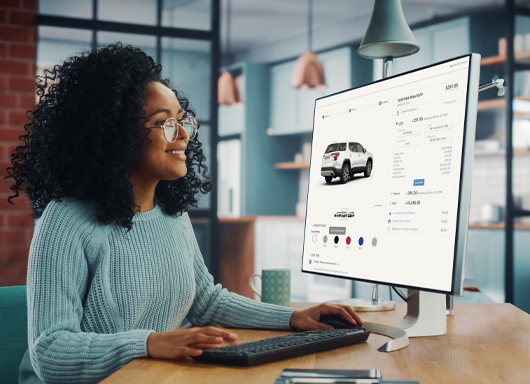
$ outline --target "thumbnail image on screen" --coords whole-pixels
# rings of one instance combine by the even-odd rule
[[[451,290],[457,225],[459,194],[471,55],[462,57],[316,100],[302,268],[306,272],[448,292]]]

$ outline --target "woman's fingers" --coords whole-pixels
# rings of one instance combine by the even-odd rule
[[[351,307],[346,305],[333,305],[324,303],[322,304],[323,308],[321,310],[321,315],[330,313],[339,315],[348,320],[351,324],[359,323],[360,325],[364,324],[359,315],[355,313]]]
[[[196,328],[191,328],[174,331],[157,333],[153,332],[148,336],[147,343],[147,352],[149,357],[169,359],[177,359],[186,356],[197,356],[201,354],[203,349],[216,348],[225,340],[233,341],[237,339],[235,335],[222,329],[215,327],[200,327]]]
[[[189,336],[185,343],[188,346],[193,346],[199,344],[220,344],[223,342],[223,338],[219,336],[212,336],[201,334],[194,334]]]
[[[237,338],[236,335],[220,328],[219,328],[212,326],[206,326],[208,327],[195,328],[195,332],[213,336],[217,336],[221,337],[226,340],[234,340]]]
[[[358,314],[354,311],[352,307],[348,306],[344,306],[345,310],[353,317],[355,321],[361,325],[365,324]]]
[[[339,309],[339,313],[338,314],[350,322],[350,323],[355,324],[357,323],[353,316],[343,307],[341,306],[339,306],[338,311]]]
[[[202,343],[200,344],[194,345],[193,348],[198,349],[204,350],[206,349],[210,349],[219,348],[219,345],[217,344],[206,344]]]
[[[176,356],[172,357],[177,359],[186,356],[198,356],[202,354],[202,350],[201,349],[186,347],[179,347],[176,352]]]

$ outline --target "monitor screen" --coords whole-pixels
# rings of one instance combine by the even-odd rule
[[[339,93],[317,99],[315,103],[313,135],[302,266],[303,272],[447,293],[451,293],[456,259],[463,169],[472,54],[470,54]]]

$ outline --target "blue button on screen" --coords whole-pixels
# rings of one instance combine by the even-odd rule
[[[424,186],[424,179],[415,179],[413,185],[416,186]]]
[[[364,242],[363,237],[360,237],[358,241],[359,245],[362,246]]]

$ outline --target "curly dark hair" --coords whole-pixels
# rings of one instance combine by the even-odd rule
[[[25,191],[33,205],[35,218],[39,216],[51,200],[70,197],[94,201],[98,221],[106,224],[115,223],[130,230],[134,213],[140,209],[135,203],[130,177],[133,166],[145,150],[143,127],[145,120],[143,91],[149,82],[160,82],[173,90],[186,115],[196,115],[189,105],[189,101],[170,86],[169,80],[161,78],[161,65],[157,65],[152,58],[139,49],[117,43],[93,52],[86,52],[71,58],[36,77],[37,105],[26,113],[31,121],[23,126],[27,133],[19,138],[24,142],[11,153],[12,167],[7,168],[8,175],[5,179],[12,178],[15,182],[9,187],[16,194],[9,196],[8,201],[19,196],[19,191]],[[175,216],[193,206],[197,207],[199,192],[208,193],[212,188],[201,144],[198,140],[191,140],[186,149],[187,176],[171,181],[160,180],[155,190],[155,196],[165,214]]]

